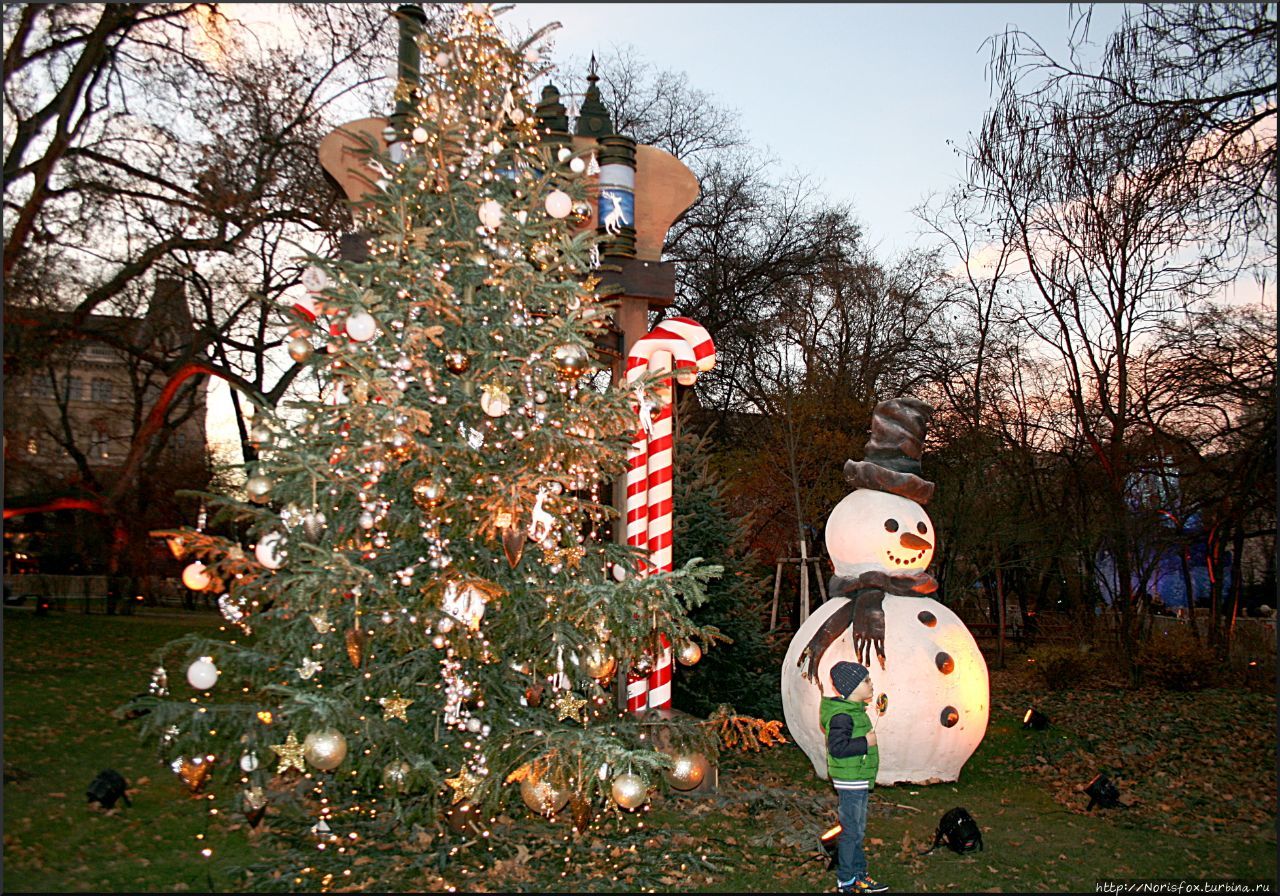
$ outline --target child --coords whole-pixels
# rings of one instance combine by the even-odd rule
[[[874,693],[868,669],[861,664],[843,661],[831,667],[830,678],[838,697],[823,697],[820,706],[820,722],[826,737],[828,773],[838,795],[838,816],[841,828],[837,846],[837,893],[877,893],[886,891],[888,887],[873,880],[867,873],[867,864],[863,843],[866,825],[869,793],[874,786],[879,763],[877,741],[866,707]]]

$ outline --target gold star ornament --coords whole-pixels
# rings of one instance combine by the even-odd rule
[[[301,772],[305,772],[304,746],[299,743],[294,732],[290,731],[284,744],[278,745],[270,745],[270,749],[280,757],[280,763],[277,769],[277,774],[283,774],[292,767]]]
[[[408,707],[416,701],[398,696],[389,698],[384,697],[379,699],[379,703],[383,707],[384,715],[384,720],[389,720],[397,718],[406,722],[408,721],[406,712]]]
[[[566,692],[554,700],[550,707],[556,711],[558,720],[562,721],[571,718],[585,725],[585,708],[588,700],[577,696],[572,692]]]
[[[482,778],[473,774],[471,770],[464,767],[456,777],[445,779],[445,783],[454,791],[453,804],[465,799],[470,799],[481,782]]]

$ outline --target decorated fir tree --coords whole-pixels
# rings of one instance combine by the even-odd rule
[[[321,395],[255,418],[262,456],[247,469],[249,502],[220,501],[219,515],[243,531],[243,540],[184,531],[194,578],[206,577],[227,620],[220,637],[189,636],[167,646],[154,673],[147,725],[184,781],[218,792],[218,804],[310,845],[313,875],[329,860],[428,831],[481,830],[513,802],[550,814],[569,804],[579,827],[600,814],[638,808],[681,750],[714,750],[703,726],[619,711],[615,668],[638,663],[661,632],[675,643],[712,644],[718,633],[688,618],[714,568],[693,562],[671,573],[637,576],[641,556],[612,538],[611,490],[636,425],[632,391],[610,385],[593,357],[593,339],[611,313],[595,291],[596,234],[575,220],[574,210],[588,200],[587,160],[541,141],[527,91],[534,74],[527,48],[508,46],[483,8],[465,7],[446,36],[422,35],[424,80],[396,152],[374,160],[384,173],[360,216],[370,252],[362,262],[310,259],[315,320],[306,324],[290,350],[316,369]]]

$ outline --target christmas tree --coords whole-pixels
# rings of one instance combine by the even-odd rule
[[[217,511],[244,539],[183,531],[192,583],[214,589],[227,622],[219,638],[194,634],[166,646],[153,676],[145,724],[191,789],[221,787],[221,804],[281,832],[299,831],[311,855],[291,882],[306,889],[331,859],[349,869],[353,852],[447,827],[483,835],[501,808],[520,800],[548,815],[568,804],[579,827],[600,813],[639,808],[663,772],[679,786],[693,755],[715,750],[704,726],[620,711],[614,670],[644,664],[661,634],[677,644],[712,644],[719,633],[688,619],[716,568],[692,561],[674,572],[642,575],[643,555],[612,538],[616,514],[607,501],[637,425],[633,390],[611,385],[592,355],[593,339],[610,318],[593,273],[599,236],[582,225],[590,159],[541,140],[528,93],[537,56],[507,43],[484,8],[465,7],[445,35],[422,35],[423,83],[395,151],[373,158],[382,177],[361,212],[369,253],[363,261],[310,259],[315,319],[300,326],[290,352],[316,369],[321,394],[254,420],[262,451],[247,471],[249,502],[221,500]]]

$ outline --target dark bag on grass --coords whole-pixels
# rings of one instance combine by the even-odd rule
[[[964,807],[956,807],[945,813],[939,823],[931,851],[944,842],[952,851],[961,854],[984,849],[980,827]]]
[[[119,799],[123,799],[126,806],[131,806],[131,802],[127,794],[127,782],[120,773],[112,769],[104,769],[93,779],[88,788],[86,794],[88,802],[97,802],[104,809],[111,809]]]

